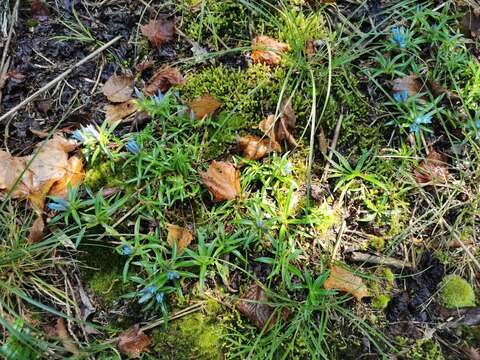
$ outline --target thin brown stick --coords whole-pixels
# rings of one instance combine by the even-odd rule
[[[115,43],[123,37],[119,35],[112,40],[101,47],[83,59],[78,62],[51,81],[45,85],[33,94],[11,109],[6,113],[0,117],[0,123],[1,123],[16,112],[21,108],[58,83],[67,77],[71,73],[76,69],[85,63],[92,59]]]
[[[14,26],[16,22],[18,15],[18,11],[20,0],[17,0],[14,7],[9,31],[6,43],[4,48],[0,65],[0,73],[5,72],[7,73],[9,65],[5,66],[6,64],[7,56],[10,45],[11,39],[13,34]],[[2,91],[0,88],[0,103],[1,105],[2,97]]]
[[[326,180],[328,173],[330,165],[330,161],[332,160],[334,151],[335,151],[339,136],[341,128],[342,121],[343,119],[343,115],[340,115],[340,116],[337,122],[335,130],[327,160],[322,177],[322,182]]]
[[[398,268],[411,268],[414,266],[410,262],[403,260],[396,259],[391,257],[381,256],[364,253],[358,252],[353,252],[348,256],[351,261],[368,263],[380,265],[384,265],[393,267]]]

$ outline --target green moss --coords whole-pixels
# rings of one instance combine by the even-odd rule
[[[84,184],[89,188],[95,190],[100,188],[105,185],[108,181],[112,174],[110,162],[104,162],[86,172],[85,177]]]
[[[475,295],[473,290],[470,284],[465,280],[459,276],[451,274],[445,277],[440,284],[440,294],[441,300],[445,307],[450,308],[456,308],[470,306],[475,306]]]
[[[383,250],[385,245],[385,241],[383,237],[379,236],[372,236],[368,242],[368,245],[373,249],[378,251],[382,251]]]
[[[124,285],[122,279],[122,275],[120,272],[114,271],[105,272],[101,271],[97,271],[93,276],[88,283],[90,290],[96,295],[100,298],[104,305],[108,307],[112,305],[118,300],[121,295],[125,294],[127,290]]]
[[[387,267],[383,268],[383,273],[385,278],[387,282],[390,286],[393,286],[395,280],[395,276],[391,270],[391,269],[388,268]]]
[[[203,359],[207,360],[222,359],[222,354],[221,347],[224,334],[224,329],[216,318],[218,307],[212,306],[207,306],[206,313],[194,313],[177,320],[170,322],[167,330],[161,329],[154,330],[152,334],[152,347],[166,358],[182,360],[185,359]]]
[[[390,300],[390,297],[384,294],[381,294],[375,297],[374,297],[371,303],[371,306],[375,309],[382,310],[386,308],[387,307]]]
[[[441,348],[439,344],[432,340],[425,341],[423,340],[417,340],[414,347],[410,349],[406,355],[405,354],[406,359],[413,360],[444,360],[445,358],[442,353]]]

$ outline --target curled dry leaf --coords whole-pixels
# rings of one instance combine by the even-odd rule
[[[448,177],[449,175],[447,163],[445,161],[445,156],[439,153],[434,150],[432,150],[428,155],[426,159],[420,162],[419,166],[414,171],[414,173],[417,183],[421,184],[438,183],[447,183]]]
[[[55,182],[49,192],[49,195],[58,197],[67,198],[68,194],[68,187],[77,187],[82,183],[85,176],[83,160],[76,156],[72,156],[68,161],[67,166],[65,170],[65,175],[59,180]]]
[[[260,137],[252,135],[247,135],[238,139],[237,144],[238,149],[240,150],[245,158],[252,160],[257,160],[262,158],[268,154],[274,151],[278,152],[281,150],[279,144],[267,138],[261,139]]]
[[[352,295],[359,301],[364,297],[370,296],[367,288],[363,282],[362,278],[355,275],[349,271],[339,266],[333,265],[328,278],[323,285],[325,289],[336,289],[341,291],[346,292]]]
[[[140,330],[139,326],[138,324],[119,335],[118,348],[122,353],[126,355],[130,358],[136,358],[140,357],[141,353],[149,346],[150,342],[150,338]]]
[[[136,101],[132,99],[122,103],[114,105],[106,105],[104,108],[106,115],[105,121],[110,125],[117,121],[120,121],[124,119],[137,111]]]
[[[172,86],[177,85],[181,85],[185,84],[185,80],[178,70],[169,66],[165,66],[157,70],[150,80],[148,85],[144,89],[144,91],[147,95],[152,96],[159,90],[164,93]]]
[[[122,103],[127,101],[131,99],[133,88],[133,84],[134,82],[133,77],[129,76],[121,75],[112,75],[103,86],[103,93],[109,101],[117,103]]]
[[[259,127],[265,135],[271,139],[273,143],[278,143],[281,141],[286,140],[293,146],[299,146],[291,133],[291,131],[294,129],[296,121],[296,116],[291,105],[291,101],[289,100],[282,104],[280,117],[277,121],[274,115],[269,115],[267,118],[260,122]]]
[[[276,323],[279,317],[274,314],[274,308],[267,304],[268,298],[259,284],[253,284],[243,295],[241,300],[236,305],[237,309],[251,321],[256,326],[260,329],[266,328],[269,329]],[[280,314],[280,318],[287,319],[289,315],[289,311],[283,310]]]
[[[175,20],[161,19],[159,20],[152,20],[147,24],[142,26],[141,29],[142,34],[148,38],[151,44],[157,47],[166,42],[172,40],[175,33]]]
[[[221,105],[221,102],[216,99],[206,92],[205,94],[201,96],[196,98],[188,104],[190,110],[195,114],[195,119],[199,120],[214,113]]]
[[[480,33],[480,8],[476,8],[474,9],[466,12],[463,18],[462,23],[464,29],[467,34],[473,38],[479,37]]]
[[[14,157],[4,151],[0,151],[0,167],[2,170],[0,173],[0,192],[11,192],[11,198],[28,198],[34,208],[38,213],[42,212],[43,207],[46,196],[50,194],[53,188],[55,194],[66,194],[66,185],[69,181],[76,184],[83,179],[83,165],[79,159],[75,160],[69,159],[68,153],[76,148],[76,142],[66,139],[59,135],[55,135],[52,139],[44,143],[40,144],[38,154],[32,159],[33,155],[22,157]],[[22,173],[31,160],[31,163],[28,169],[21,175]],[[21,178],[17,185],[13,187],[20,176]]]
[[[420,92],[422,88],[422,83],[419,81],[417,76],[411,73],[410,75],[400,78],[393,80],[393,91],[398,93],[407,92],[409,96],[414,96]]]
[[[206,172],[200,174],[205,185],[214,197],[214,201],[232,200],[239,196],[241,192],[240,185],[240,174],[233,164],[226,162],[213,161],[209,166]]]
[[[279,53],[289,51],[289,45],[285,43],[276,40],[270,37],[263,35],[255,37],[252,41],[252,59],[254,63],[264,63],[268,65],[275,65],[280,63],[281,57]]]
[[[43,1],[39,0],[32,0],[31,5],[31,10],[33,17],[38,18],[36,19],[44,20],[48,18],[50,14],[49,11],[48,7]]]
[[[166,223],[168,232],[167,241],[170,246],[173,247],[175,242],[176,244],[178,253],[181,253],[189,246],[193,239],[193,236],[190,231],[186,228],[180,226]]]
[[[40,242],[43,238],[44,229],[45,225],[43,219],[41,215],[39,215],[33,223],[30,229],[30,231],[28,237],[28,243],[33,244]]]

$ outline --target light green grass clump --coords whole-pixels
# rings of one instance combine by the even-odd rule
[[[442,281],[440,285],[441,288],[440,293],[441,300],[445,307],[450,308],[457,308],[471,306],[475,306],[475,295],[473,290],[470,284],[465,280],[461,277],[457,275],[447,275]]]

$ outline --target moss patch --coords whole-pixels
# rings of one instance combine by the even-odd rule
[[[473,290],[470,284],[464,279],[457,275],[447,275],[442,281],[440,285],[440,294],[441,300],[445,307],[450,308],[456,308],[470,306],[475,306],[475,295]]]

